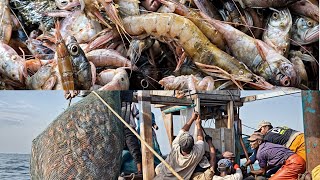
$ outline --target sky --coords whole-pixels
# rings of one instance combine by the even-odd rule
[[[65,100],[63,95],[63,91],[0,91],[0,153],[18,153],[29,154],[31,151],[32,140],[48,127],[51,122],[68,107],[69,101]],[[289,95],[245,103],[240,109],[240,117],[244,125],[255,128],[261,120],[265,120],[269,121],[275,126],[283,126],[285,125],[295,130],[303,131],[303,120],[301,94],[299,93]],[[156,121],[160,129],[156,131],[161,150],[163,154],[167,154],[170,150],[168,141],[160,112],[160,110],[152,106],[152,111],[155,113]],[[181,124],[178,117],[174,117],[174,134],[176,135],[182,125]],[[241,97],[245,96],[264,93],[269,91],[241,91]],[[243,134],[251,134],[254,130],[243,126]],[[82,98],[77,98],[72,101],[71,105],[81,99]]]

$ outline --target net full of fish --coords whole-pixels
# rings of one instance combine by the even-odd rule
[[[83,99],[67,109],[61,114],[39,135],[32,141],[32,150],[30,166],[31,179],[108,179],[115,179],[119,176],[121,164],[121,158],[124,138],[123,133],[123,125],[116,117],[95,95],[91,93]],[[116,112],[120,113],[120,92],[114,91],[101,91],[97,92]]]

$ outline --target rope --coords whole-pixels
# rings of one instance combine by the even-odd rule
[[[118,113],[114,111],[112,107],[107,103],[94,91],[91,92],[96,95],[102,102],[102,103],[106,105],[109,109],[124,125],[132,131],[132,132],[147,148],[163,163],[176,177],[177,179],[182,180],[184,179],[176,172],[173,169],[163,158],[154,151],[152,147],[151,147],[146,143],[144,139],[142,139],[140,135],[124,120],[120,117]]]

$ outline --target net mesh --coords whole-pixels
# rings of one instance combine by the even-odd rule
[[[123,146],[123,125],[113,114],[95,95],[91,93],[86,97],[69,108],[57,117],[48,127],[45,131],[40,134],[37,138],[33,140],[30,166],[31,176],[32,179],[117,179],[120,173],[121,157]],[[116,91],[105,92],[97,92],[116,112],[120,112],[120,93]]]

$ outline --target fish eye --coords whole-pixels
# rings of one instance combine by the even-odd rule
[[[71,52],[73,55],[78,53],[78,47],[75,45],[74,44],[71,48]]]
[[[272,16],[274,19],[278,19],[279,15],[277,12],[273,12]]]
[[[121,81],[124,81],[124,78],[121,78]]]
[[[284,54],[286,52],[286,48],[284,48],[282,50]],[[287,66],[286,65],[286,67],[287,67]]]
[[[307,21],[307,25],[310,27],[314,24],[310,21]]]
[[[68,1],[61,1],[61,5],[67,5],[68,3]]]

